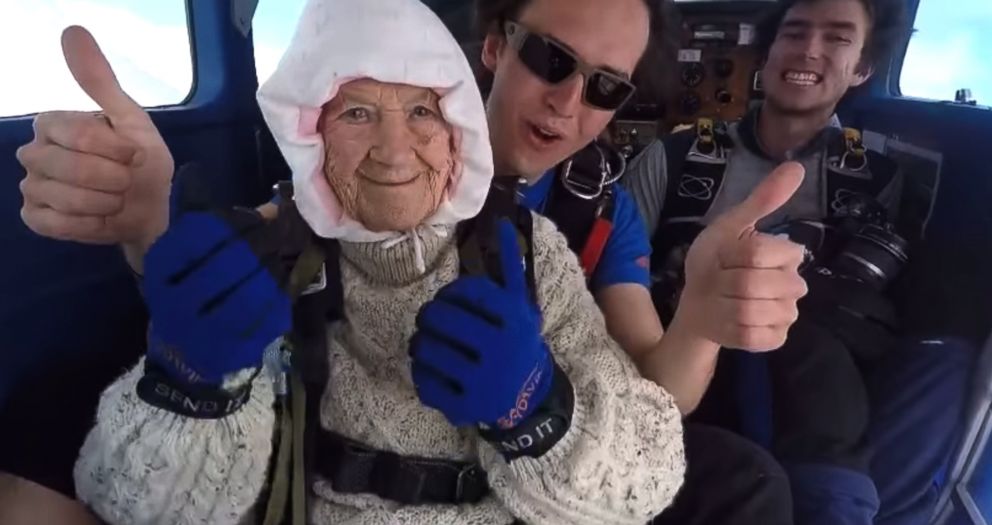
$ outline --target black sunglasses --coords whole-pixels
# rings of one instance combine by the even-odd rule
[[[559,84],[577,72],[584,76],[583,101],[594,108],[611,111],[617,110],[629,100],[636,88],[631,82],[619,75],[588,64],[577,57],[570,51],[550,38],[532,33],[516,22],[506,21],[505,30],[509,44],[516,50],[521,61],[532,73],[550,84]]]

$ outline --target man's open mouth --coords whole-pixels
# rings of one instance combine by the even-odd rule
[[[563,138],[563,134],[555,129],[540,125],[531,123],[527,123],[531,132],[536,141],[544,145],[551,145]]]
[[[823,81],[823,76],[815,72],[805,71],[789,70],[782,74],[783,80],[787,83],[800,86],[812,86],[817,85]]]

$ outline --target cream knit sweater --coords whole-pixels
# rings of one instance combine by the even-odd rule
[[[421,230],[428,271],[417,275],[413,240],[386,249],[381,243],[342,244],[342,274],[347,321],[329,325],[330,377],[322,399],[322,426],[375,448],[418,456],[480,462],[489,475],[491,494],[477,505],[400,506],[374,497],[336,494],[327,483],[317,482],[311,502],[311,521],[314,525],[429,524],[507,524],[518,518],[529,524],[643,524],[668,507],[682,483],[685,466],[680,415],[671,396],[657,385],[641,378],[630,360],[607,335],[601,314],[586,287],[577,259],[550,221],[535,215],[535,271],[545,339],[575,389],[575,405],[571,428],[561,441],[541,458],[518,458],[509,463],[471,429],[453,428],[439,412],[421,405],[412,383],[407,349],[419,308],[458,275],[458,254],[451,231]],[[275,424],[272,385],[263,375],[253,386],[251,401],[238,412],[221,420],[192,420],[145,404],[134,393],[141,370],[140,364],[108,388],[101,398],[96,425],[84,444],[75,472],[78,496],[110,524],[206,524],[250,522],[267,473]]]

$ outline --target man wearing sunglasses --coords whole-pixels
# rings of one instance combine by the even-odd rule
[[[487,108],[497,174],[523,176],[529,183],[524,202],[540,212],[554,178],[546,174],[599,136],[619,108],[634,92],[630,78],[648,49],[671,37],[669,3],[657,0],[486,0],[476,4],[485,33],[482,62],[494,75]],[[803,250],[789,241],[750,235],[754,222],[783,203],[799,183],[795,165],[733,212],[696,247],[699,289],[686,294],[682,313],[664,335],[647,290],[649,243],[634,203],[616,186],[611,232],[590,285],[603,311],[609,331],[636,362],[644,375],[671,392],[682,412],[691,412],[705,390],[720,344],[760,350],[779,347],[795,314],[795,301],[806,291],[796,272]],[[128,220],[107,220],[102,225],[121,225],[121,231],[81,232],[82,222],[48,213],[45,225],[26,219],[32,229],[50,237],[88,242],[121,242],[134,269],[140,271],[143,253],[162,232],[173,165],[171,155],[145,112],[131,102],[107,109],[115,125],[81,114],[48,115],[40,121],[34,146],[57,147],[56,136],[88,137],[111,150],[124,136],[143,153],[117,166],[133,180],[121,212]],[[792,521],[786,478],[770,456],[745,440],[718,430],[690,426],[685,430],[688,467],[685,485],[675,503],[656,522],[687,524],[784,524]],[[721,299],[759,259],[775,260],[781,268],[768,271],[776,285],[762,291],[775,299],[774,311],[754,312],[757,320],[744,324],[739,317],[748,298]],[[35,156],[27,170],[84,186],[86,180],[100,179],[99,164],[82,162],[102,154],[64,148],[78,163],[54,165],[49,156]],[[35,205],[64,198],[65,194],[32,196]],[[106,83],[115,100],[126,100],[116,83]],[[717,261],[734,260],[736,272],[724,272]]]
[[[493,78],[487,103],[497,174],[521,175],[530,183],[523,196],[527,206],[544,213],[559,181],[555,168],[601,134],[618,109],[634,94],[633,73],[637,67],[660,67],[644,58],[649,42],[662,57],[677,27],[672,26],[671,4],[659,1],[531,0],[492,0],[476,2],[480,26],[485,35],[481,61]],[[703,301],[709,308],[695,309],[685,300],[678,317],[664,333],[648,292],[650,245],[632,198],[618,185],[614,190],[613,229],[589,284],[605,316],[610,333],[634,359],[644,376],[672,391],[683,414],[693,411],[706,389],[721,345],[760,350],[778,347],[761,340],[760,335],[774,334],[791,321],[766,314],[758,324],[766,325],[751,331],[722,331],[713,327],[737,324],[733,316],[723,316],[713,300]],[[689,470],[682,496],[656,523],[791,523],[791,502],[777,465],[763,451],[735,435],[689,424],[685,432]],[[765,289],[769,298],[797,297],[803,293],[784,286]],[[553,213],[548,215],[562,226],[563,217]]]

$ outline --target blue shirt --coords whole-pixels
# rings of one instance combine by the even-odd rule
[[[590,283],[592,291],[596,292],[612,285],[632,283],[650,287],[650,262],[651,249],[646,229],[632,198],[619,184],[614,184],[613,189],[615,197],[613,223],[613,228],[597,267],[592,276]],[[522,203],[535,212],[543,214],[553,182],[557,176],[550,170],[535,183],[524,189]]]

